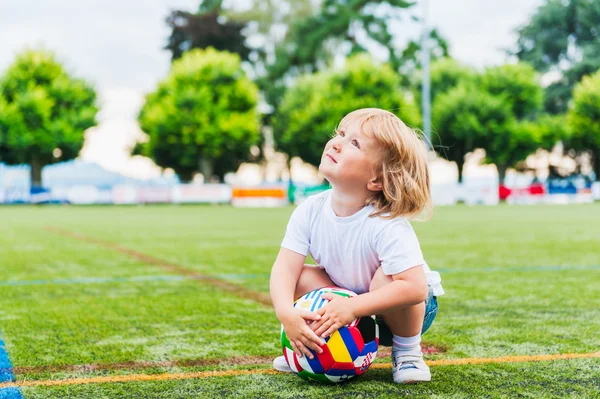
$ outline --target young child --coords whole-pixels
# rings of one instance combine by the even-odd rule
[[[437,312],[437,297],[443,293],[438,272],[431,272],[424,260],[418,240],[407,218],[420,216],[431,211],[430,184],[427,166],[427,150],[421,138],[392,113],[379,109],[368,108],[354,111],[344,117],[332,139],[326,144],[319,168],[333,189],[306,199],[292,214],[278,255],[272,268],[270,290],[276,313],[296,354],[312,357],[311,349],[321,354],[322,339],[359,317],[378,315],[382,335],[388,328],[392,335],[393,380],[398,383],[431,381],[430,370],[423,360],[420,344],[421,335],[430,325]],[[315,313],[293,308],[294,300],[308,292],[326,286],[339,286],[360,294],[353,298],[344,298],[331,293],[323,297],[331,301]],[[273,366],[280,371],[291,371],[283,356],[274,359]],[[318,266],[304,265],[306,256],[310,253]]]

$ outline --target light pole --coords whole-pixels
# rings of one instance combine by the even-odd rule
[[[423,125],[423,130],[426,136],[428,149],[433,150],[431,142],[431,109],[430,86],[430,71],[429,67],[430,61],[429,38],[428,11],[429,0],[423,0],[423,30],[421,43],[423,76],[422,77],[422,103]]]

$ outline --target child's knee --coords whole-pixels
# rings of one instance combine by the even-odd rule
[[[372,279],[370,284],[369,291],[373,291],[378,289],[392,282],[394,282],[393,281],[392,277],[384,274],[382,269],[380,266],[376,271]]]
[[[333,283],[325,271],[317,266],[305,264],[302,271],[296,286],[295,297],[296,298],[316,289],[334,285]]]

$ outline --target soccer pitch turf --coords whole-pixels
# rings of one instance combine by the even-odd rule
[[[280,353],[278,322],[268,302],[268,275],[293,208],[261,209],[237,209],[227,206],[161,206],[125,207],[18,206],[0,207],[0,340],[0,398],[56,398],[319,397],[383,398],[397,396],[444,398],[501,397],[600,397],[600,204],[568,206],[439,207],[430,221],[413,223],[429,266],[440,271],[447,294],[440,298],[440,311],[431,329],[422,338],[434,351],[425,357],[432,366],[432,383],[403,386],[392,384],[389,351],[364,375],[344,384],[329,386],[306,382],[293,375],[272,372],[269,361]]]

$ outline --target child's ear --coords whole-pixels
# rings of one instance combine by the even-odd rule
[[[379,177],[373,177],[367,184],[367,189],[370,191],[381,191],[383,190],[382,183],[382,179]]]

